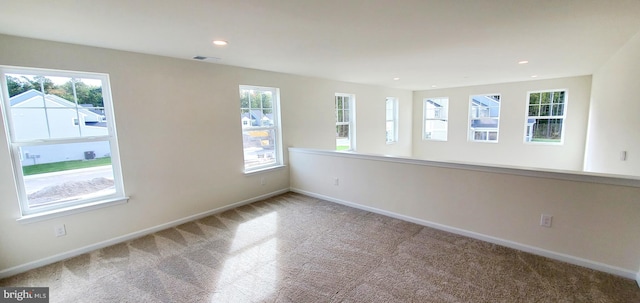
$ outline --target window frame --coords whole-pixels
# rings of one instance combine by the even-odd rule
[[[21,216],[18,221],[31,222],[107,206],[113,204],[125,203],[129,199],[125,194],[120,158],[110,84],[109,75],[104,73],[85,72],[24,67],[4,66],[0,65],[0,100],[0,105],[3,113],[4,127],[9,147]],[[47,77],[66,77],[74,79],[89,79],[101,81],[103,106],[107,135],[82,136],[81,131],[78,136],[57,138],[17,139],[15,126],[13,120],[7,81],[7,74],[22,74]],[[52,203],[46,206],[30,207],[27,195],[22,163],[23,158],[20,149],[24,147],[82,143],[94,143],[97,142],[108,142],[110,147],[111,167],[114,179],[114,193],[88,198]],[[76,111],[78,111],[79,105],[76,100]]]
[[[340,93],[335,93],[334,97],[334,101],[335,108],[334,112],[335,116],[335,127],[338,127],[340,125],[349,125],[349,130],[348,134],[349,138],[349,148],[343,151],[356,151],[356,131],[355,127],[356,117],[356,103],[354,94]],[[338,102],[338,97],[342,97],[344,103],[344,98],[347,97],[349,98],[348,104],[349,116],[348,114],[349,120],[348,122],[339,122],[338,115],[338,108],[337,104]],[[336,150],[338,150],[337,140],[336,142]],[[337,139],[337,131],[336,133],[336,141]]]
[[[469,102],[468,125],[468,132],[467,139],[469,142],[492,143],[499,143],[501,107],[502,105],[502,95],[499,93],[490,93],[486,94],[474,94],[469,96]],[[487,117],[492,120],[497,120],[497,124],[495,128],[488,128],[485,130],[477,130],[472,127],[473,120],[476,120],[473,115],[474,109],[473,98],[477,96],[497,96],[499,97],[497,109],[498,109],[498,115],[494,117],[490,112],[490,116]],[[478,132],[484,132],[486,139],[475,139],[475,134]],[[491,140],[490,135],[495,131],[495,140]],[[496,108],[495,106],[491,107],[487,105],[486,109]]]
[[[247,167],[244,150],[244,138],[242,147],[243,153],[243,170],[245,174],[249,174],[265,170],[281,167],[283,166],[282,138],[281,123],[280,100],[280,89],[276,87],[271,87],[251,85],[239,85],[240,107],[241,118],[240,119],[242,137],[247,130],[256,131],[274,131],[274,152],[275,154],[273,163],[269,163]],[[243,90],[247,90],[268,91],[272,93],[272,103],[273,125],[267,126],[262,125],[258,126],[247,125],[243,122],[242,113],[243,108],[241,103]],[[249,111],[251,107],[249,103]],[[260,110],[264,109],[262,106]]]
[[[385,134],[386,144],[394,144],[398,142],[398,98],[394,97],[387,97],[385,101]],[[392,132],[392,137],[390,141],[387,133],[386,135],[386,131],[387,125],[391,122],[393,127]],[[390,101],[391,103],[392,116],[389,120],[388,112],[389,108],[388,107]]]
[[[423,117],[422,136],[422,140],[427,141],[439,141],[444,142],[448,141],[448,119],[449,101],[449,97],[439,97],[435,98],[423,98],[423,110],[422,108]],[[427,118],[427,102],[431,101],[433,100],[446,100],[446,106],[444,106],[445,110],[445,115],[444,119],[442,118]],[[433,121],[431,120],[441,121],[445,121],[445,138],[441,139],[427,138],[427,121]]]
[[[569,92],[568,89],[548,89],[544,90],[527,91],[527,95],[525,111],[524,128],[524,134],[523,141],[525,144],[542,145],[563,145],[564,143],[566,122],[568,107]],[[555,93],[558,92],[564,92],[563,109],[563,116],[552,116],[554,115],[546,116],[529,116],[530,103],[531,99],[531,94]],[[527,140],[528,136],[528,127],[529,125],[528,120],[530,119],[562,119],[562,125],[560,133],[560,141],[555,142],[551,141],[533,141],[533,135],[531,140]],[[551,97],[551,103],[549,103],[552,113],[553,111],[553,97]],[[542,106],[542,103],[538,103],[539,107]],[[533,128],[531,131],[533,132]]]

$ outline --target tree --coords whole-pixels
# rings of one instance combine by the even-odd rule
[[[7,76],[6,79],[8,90],[9,96],[12,97],[32,89],[40,90],[34,87],[32,82],[27,78],[23,76],[22,79],[17,77]]]
[[[31,79],[26,76],[19,77],[7,76],[6,80],[10,98],[17,95],[32,89],[40,92],[44,88],[45,94],[55,95],[74,103],[77,97],[78,104],[90,104],[94,107],[104,107],[102,95],[102,86],[97,86],[89,85],[79,80],[75,80],[71,79],[62,85],[55,84],[51,79],[41,76],[36,76]],[[74,85],[75,87],[75,98],[74,95]]]
[[[75,91],[78,102],[78,104],[90,104],[94,107],[103,107],[104,105],[102,95],[102,88],[99,86],[93,86],[86,84],[80,80],[70,80],[59,87],[62,92],[60,95],[56,94],[57,95],[73,102],[74,98],[73,88],[75,84]]]

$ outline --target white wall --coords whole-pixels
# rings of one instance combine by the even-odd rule
[[[411,134],[412,92],[381,87],[326,81],[321,81],[305,78],[299,78],[300,85],[290,88],[290,92],[284,92],[281,88],[281,99],[286,98],[288,94],[295,94],[289,105],[282,105],[284,134],[287,138],[287,146],[335,150],[335,104],[334,99],[335,93],[355,94],[356,110],[356,147],[358,152],[380,154],[389,154],[407,156],[411,156]],[[385,113],[385,105],[386,97],[397,97],[399,105],[399,141],[394,144],[386,144]]]
[[[593,75],[590,116],[590,123],[586,153],[585,170],[589,171],[640,176],[640,87],[639,83],[640,75],[640,31],[603,66]],[[620,155],[621,151],[627,151],[627,161],[621,161]]]
[[[591,81],[591,76],[583,76],[548,80],[544,80],[431,90],[414,92],[413,111],[413,157],[417,158],[461,162],[495,164],[526,167],[568,170],[582,170],[588,116]],[[568,94],[567,101],[564,137],[564,144],[558,145],[524,143],[527,97],[529,91],[549,90],[566,89]],[[498,143],[470,142],[467,139],[469,120],[469,96],[479,94],[501,94],[501,102]],[[422,140],[422,105],[424,98],[449,97],[449,121],[448,142]]]
[[[358,109],[358,147],[361,152],[408,155],[411,151],[411,92],[225,66],[190,60],[184,60],[0,35],[0,64],[5,65],[107,73],[110,77],[125,189],[131,198],[128,203],[35,223],[23,224],[16,222],[20,215],[5,131],[0,132],[0,272],[38,260],[81,248],[242,201],[289,188],[289,170],[285,168],[244,176],[238,85],[280,87],[284,147],[298,146],[335,149],[334,93],[339,92],[356,94]],[[389,96],[399,97],[401,112],[400,143],[392,146],[385,145],[384,110],[385,98]],[[66,225],[68,236],[54,238],[53,227],[61,222]],[[261,177],[266,178],[266,185],[260,186]]]
[[[334,201],[351,203],[358,207],[379,211],[487,240],[627,277],[634,278],[640,264],[637,254],[640,249],[640,202],[640,179],[617,180],[619,185],[604,184],[611,178],[602,178],[601,183],[591,183],[591,176],[539,172],[513,169],[502,169],[441,163],[415,163],[421,161],[355,155],[321,151],[291,150],[290,154],[291,186],[294,190],[327,198]],[[552,228],[546,228],[538,225],[542,213],[553,215]],[[339,186],[334,185],[335,177],[339,178]]]

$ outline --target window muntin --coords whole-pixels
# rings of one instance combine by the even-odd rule
[[[282,164],[280,130],[279,97],[279,88],[240,85],[240,102],[243,143],[244,171],[248,172],[278,166]]]
[[[398,98],[388,97],[385,102],[386,106],[385,113],[386,143],[390,144],[394,143],[398,141]]]
[[[3,111],[8,134],[22,215],[26,216],[95,204],[106,200],[125,199],[123,186],[108,75],[102,74],[19,68],[0,67],[2,81]]]
[[[336,132],[336,150],[355,150],[355,107],[355,96],[353,95],[336,93],[335,98]]]
[[[487,95],[471,95],[470,100],[469,127],[469,141],[482,142],[498,142],[499,130],[500,108],[500,95],[496,94],[489,94]]]
[[[424,117],[423,132],[423,139],[426,140],[447,141],[448,131],[448,98],[425,98],[423,101],[423,113]]]
[[[528,92],[527,113],[524,141],[532,143],[563,143],[564,121],[566,116],[567,94],[566,90],[548,90],[550,91]]]

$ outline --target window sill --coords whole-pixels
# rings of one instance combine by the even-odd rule
[[[73,206],[29,215],[25,215],[16,220],[18,222],[24,224],[37,222],[84,212],[106,207],[127,203],[130,197],[120,197],[118,198],[114,198],[97,201],[80,205]]]
[[[254,170],[246,171],[244,171],[245,176],[246,175],[250,175],[265,172],[273,170],[280,169],[285,167],[287,166],[280,164],[282,165],[279,165],[271,166]]]
[[[546,145],[557,146],[561,146],[565,143],[561,142],[549,142],[537,141],[539,142],[533,141],[524,141],[524,144],[531,145]]]

